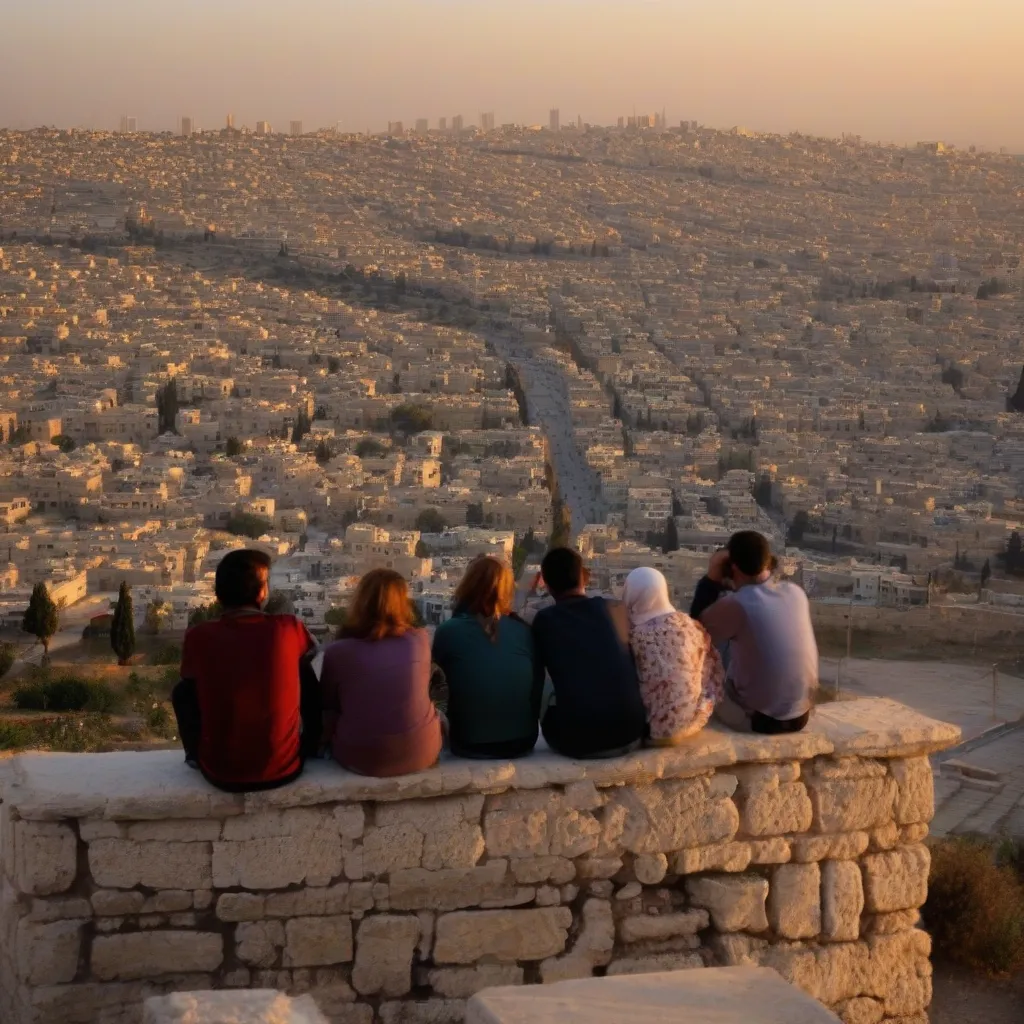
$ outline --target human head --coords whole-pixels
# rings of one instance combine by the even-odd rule
[[[653,619],[675,611],[670,599],[667,581],[661,572],[651,567],[640,567],[632,571],[627,577],[623,594],[623,601],[626,606],[632,627],[639,626]]]
[[[271,560],[267,554],[259,550],[241,549],[231,551],[222,558],[217,567],[215,577],[215,592],[218,602],[226,609],[262,606],[269,594],[269,572]]]
[[[352,598],[342,631],[343,636],[363,639],[378,640],[393,636],[402,636],[414,625],[407,582],[398,572],[385,569],[374,569],[364,575],[360,581]]]
[[[562,597],[582,593],[588,581],[588,574],[579,553],[574,549],[562,547],[550,550],[544,557],[541,567],[541,574],[544,582],[550,593],[556,600]]]
[[[741,531],[731,537],[727,546],[734,582],[742,584],[761,579],[774,568],[775,562],[767,538],[755,531]]]
[[[455,592],[455,605],[457,609],[489,619],[496,619],[511,612],[514,600],[515,582],[511,569],[504,563],[492,557],[484,556],[475,559],[470,563]]]

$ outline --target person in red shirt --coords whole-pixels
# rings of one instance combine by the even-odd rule
[[[291,782],[301,773],[305,757],[316,755],[322,732],[319,685],[311,664],[317,646],[304,625],[293,615],[267,614],[260,610],[268,597],[270,558],[258,550],[234,550],[223,557],[216,570],[215,593],[223,611],[218,619],[193,625],[184,636],[180,681],[171,695],[187,763],[198,768],[209,782],[227,792],[244,792],[275,788]]]

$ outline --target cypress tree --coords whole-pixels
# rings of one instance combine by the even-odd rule
[[[677,525],[674,516],[670,515],[667,519],[664,540],[663,553],[667,554],[679,550],[680,545],[679,541]]]
[[[28,607],[23,618],[22,630],[36,636],[44,650],[44,661],[49,659],[49,641],[59,628],[59,611],[44,583],[40,582],[34,586]]]
[[[111,646],[118,659],[118,664],[123,666],[128,664],[135,650],[135,635],[133,605],[130,589],[126,582],[122,581],[119,590],[118,600],[114,611],[111,629]]]

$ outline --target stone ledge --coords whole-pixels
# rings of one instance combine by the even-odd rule
[[[955,744],[961,735],[958,727],[928,718],[890,699],[872,698],[822,705],[804,733],[773,737],[738,734],[713,725],[677,748],[644,750],[630,756],[602,761],[576,762],[539,747],[532,756],[514,761],[482,762],[445,757],[435,769],[390,780],[356,776],[327,761],[311,761],[301,779],[279,790],[242,796],[220,793],[184,765],[178,751],[124,752],[105,754],[22,754],[12,760],[3,799],[21,819],[42,821],[75,818],[148,821],[179,818],[228,817],[269,808],[286,808],[361,801],[385,802],[470,793],[534,790],[586,781],[599,786],[642,785],[660,779],[682,778],[737,764],[807,760],[821,755],[894,758],[933,753]]]

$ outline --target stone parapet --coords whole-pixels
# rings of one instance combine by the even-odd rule
[[[326,762],[312,763],[298,782],[277,791],[240,796],[215,792],[173,752],[96,755],[22,755],[12,764],[0,816],[0,1020],[13,1024],[137,1024],[145,998],[177,991],[258,988],[312,996],[328,1020],[340,1024],[461,1021],[467,999],[485,987],[718,966],[769,966],[850,1021],[924,1021],[930,997],[929,945],[915,923],[927,891],[928,851],[922,844],[934,809],[929,755],[958,741],[958,730],[883,699],[823,705],[803,734],[775,737],[743,736],[712,727],[680,747],[598,762],[574,762],[545,752],[514,762],[445,761],[426,773],[386,780],[356,777]]]

